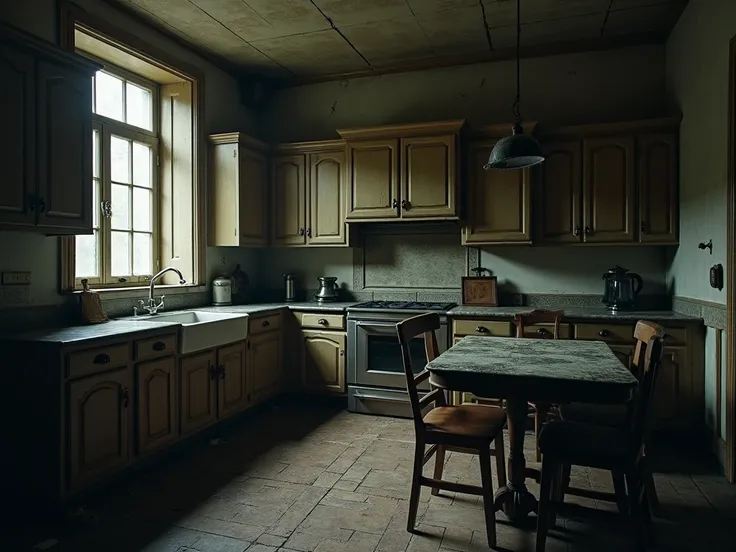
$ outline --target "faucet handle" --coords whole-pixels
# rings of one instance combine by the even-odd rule
[[[152,305],[154,309],[154,312],[157,312],[159,309],[163,309],[164,305],[164,300],[165,296],[163,294],[160,298],[160,302],[156,305]]]

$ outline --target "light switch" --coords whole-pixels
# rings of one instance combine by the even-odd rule
[[[15,271],[13,272],[2,272],[2,285],[31,285],[31,271]]]

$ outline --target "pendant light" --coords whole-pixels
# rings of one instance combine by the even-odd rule
[[[520,40],[521,34],[520,11],[520,4],[521,0],[517,0],[517,30],[516,53],[516,95],[512,109],[515,120],[512,129],[512,135],[504,138],[497,142],[490,154],[488,163],[482,167],[486,170],[497,169],[520,169],[536,165],[544,161],[540,145],[534,138],[523,134],[522,121],[520,110]]]

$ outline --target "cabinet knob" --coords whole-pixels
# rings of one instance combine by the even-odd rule
[[[394,209],[398,207],[398,201],[395,199],[393,199],[392,202],[392,208],[394,208]]]
[[[405,199],[401,201],[401,206],[403,210],[408,210],[409,208],[409,203]]]
[[[153,344],[152,348],[156,351],[162,351],[166,349],[166,345],[163,341],[158,341]]]
[[[640,225],[640,229],[641,233],[645,233],[647,232],[646,227],[646,223],[645,221],[641,221]]]
[[[598,335],[601,337],[606,337],[610,336],[610,331],[606,329],[603,329],[599,331]]]
[[[308,228],[306,232],[307,237],[311,238],[312,236],[312,232],[311,228]]]
[[[222,364],[218,366],[218,370],[220,375],[220,379],[223,379],[224,381],[226,374],[225,366],[226,365]]]
[[[96,355],[93,360],[94,365],[95,364],[106,364],[110,363],[111,359],[109,355],[104,353],[100,354]]]
[[[319,325],[323,325],[324,326],[328,325],[328,321],[326,319],[322,318],[317,321],[317,322]]]
[[[540,328],[536,330],[536,333],[540,335],[547,335],[550,333],[548,329],[544,328]]]
[[[345,351],[341,349],[339,352],[339,354],[340,356],[344,356],[345,352]]]
[[[489,329],[483,326],[479,326],[475,328],[475,331],[478,333],[489,333]]]
[[[585,235],[589,235],[592,234],[590,227],[586,226],[584,230]]]
[[[580,236],[582,232],[581,233],[581,228],[580,226],[576,226],[573,233],[576,236]]]
[[[127,387],[123,387],[121,391],[121,395],[122,405],[126,409],[129,405],[129,393]]]
[[[210,365],[209,369],[210,373],[210,378],[211,380],[215,380],[217,376],[217,368],[214,366]]]
[[[263,322],[262,320],[262,325],[263,327],[267,327],[270,326],[270,322],[268,320],[264,320]]]
[[[305,230],[304,228],[300,228],[298,232],[299,236],[304,236],[305,234]]]

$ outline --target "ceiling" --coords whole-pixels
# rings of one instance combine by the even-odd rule
[[[512,0],[111,0],[197,49],[244,71],[282,78],[313,79],[365,74],[392,68],[462,63],[464,57],[493,59],[512,52],[515,44],[516,1]],[[571,50],[611,46],[624,37],[645,41],[662,40],[667,37],[688,0],[522,0],[522,47],[541,47],[567,44]]]

